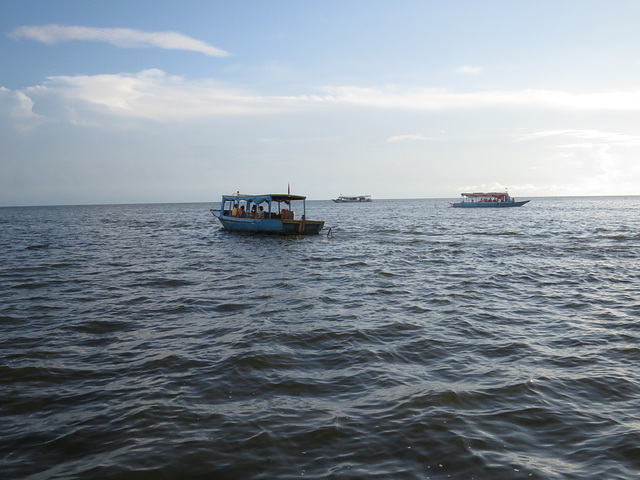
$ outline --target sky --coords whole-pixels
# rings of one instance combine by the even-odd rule
[[[188,202],[215,202],[228,193],[296,193],[318,201],[344,195],[371,195],[375,198],[455,198],[465,191],[507,191],[517,198],[542,196],[639,195],[640,185],[640,0],[387,0],[217,0],[179,2],[164,0],[0,0],[0,206]]]

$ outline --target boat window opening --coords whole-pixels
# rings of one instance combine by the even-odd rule
[[[237,203],[231,200],[225,200],[225,214],[231,217],[233,213],[233,209],[236,208],[237,210]]]
[[[263,218],[270,219],[271,219],[271,202],[265,200],[260,203],[259,208],[262,206],[265,213]],[[265,204],[267,205],[262,205]]]

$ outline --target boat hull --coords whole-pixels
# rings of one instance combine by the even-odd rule
[[[222,216],[217,211],[211,210],[214,215],[218,218],[224,229],[237,232],[256,233],[291,235],[318,235],[324,226],[324,221],[320,221],[288,219],[283,220],[279,219],[250,219]]]
[[[504,202],[463,202],[451,203],[451,206],[455,208],[499,208],[520,207],[529,202],[531,200],[524,200],[526,201]]]

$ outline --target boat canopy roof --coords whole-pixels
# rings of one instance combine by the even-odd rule
[[[284,194],[273,194],[251,195],[241,194],[237,193],[235,194],[227,195],[223,195],[223,200],[241,201],[250,201],[257,204],[267,201],[268,202],[274,201],[279,202],[285,202],[305,200],[307,196]]]
[[[509,196],[509,194],[504,192],[500,193],[501,192],[495,192],[483,193],[478,192],[474,193],[462,193],[461,195],[466,197],[473,198],[498,198],[502,199]]]

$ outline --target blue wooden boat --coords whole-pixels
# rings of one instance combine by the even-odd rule
[[[519,207],[529,202],[531,200],[517,201],[507,193],[488,192],[490,193],[461,193],[462,201],[454,203],[450,203],[452,207],[461,208],[494,208],[515,207]]]
[[[324,221],[310,220],[306,219],[306,196],[283,194],[246,195],[237,193],[230,195],[223,195],[220,210],[211,209],[212,214],[220,221],[224,229],[231,231],[258,233],[268,233],[288,235],[311,235],[318,234],[324,225]],[[301,218],[296,218],[294,206],[297,210]]]

